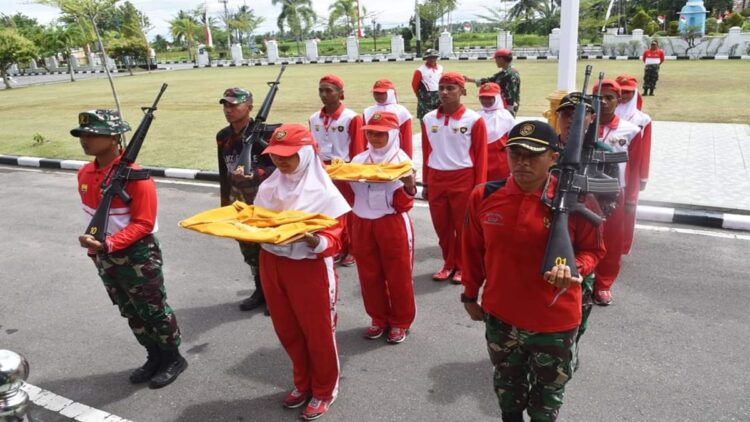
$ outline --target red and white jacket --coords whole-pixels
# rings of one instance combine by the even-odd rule
[[[599,139],[608,145],[616,152],[626,151],[630,153],[630,149],[631,145],[641,142],[640,128],[629,122],[621,119],[616,114],[608,124],[601,124],[599,127]],[[621,188],[626,188],[627,184],[626,175],[626,167],[630,165],[630,156],[628,163],[619,163],[619,179]]]
[[[157,217],[157,195],[153,179],[128,181],[125,190],[132,199],[130,204],[125,204],[117,195],[113,200],[110,209],[106,241],[106,252],[113,252],[125,249],[147,235],[157,232],[158,228]],[[88,224],[96,211],[102,197],[100,186],[108,174],[111,168],[119,163],[121,156],[105,167],[97,168],[96,161],[89,162],[78,170],[78,190],[81,198],[82,206]],[[132,168],[137,169],[141,168],[134,164]],[[93,251],[89,251],[90,256]]]
[[[327,163],[336,158],[341,158],[346,162],[365,149],[365,141],[360,129],[363,125],[362,117],[352,110],[341,104],[337,110],[331,115],[327,115],[324,108],[312,114],[309,119],[309,128],[318,146],[320,159]]]
[[[636,204],[641,184],[645,184],[648,180],[650,167],[651,141],[652,135],[652,121],[649,115],[639,110],[635,110],[628,115],[620,115],[621,118],[639,127],[640,131],[640,139],[631,144],[629,150],[629,159],[626,169],[626,178],[625,203]]]
[[[415,95],[419,95],[420,84],[428,91],[437,92],[440,78],[441,78],[443,71],[443,67],[437,63],[434,68],[429,66],[425,63],[415,70],[411,84]]]
[[[442,106],[424,116],[422,122],[423,183],[429,183],[429,172],[434,170],[445,171],[458,170],[468,168],[474,168],[474,185],[482,183],[486,180],[487,164],[487,134],[485,122],[478,113],[461,105],[459,109],[449,116],[443,113]]]

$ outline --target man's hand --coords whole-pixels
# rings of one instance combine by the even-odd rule
[[[311,233],[305,233],[302,239],[310,248],[314,249],[318,246],[320,242],[320,238],[316,235]]]
[[[412,172],[407,175],[402,177],[400,180],[404,185],[404,189],[405,188],[407,192],[414,192],[415,195],[416,193],[416,180],[415,175],[413,170]]]
[[[544,280],[558,288],[567,288],[574,283],[581,284],[583,279],[580,276],[576,278],[572,277],[570,267],[566,265],[556,265],[549,271],[545,272],[543,276]]]
[[[91,235],[86,234],[79,236],[79,242],[81,247],[97,251],[103,251],[104,247],[103,243],[97,240]]]
[[[254,174],[252,173],[245,175],[243,166],[239,166],[231,173],[232,181],[236,184],[241,184],[253,180]]]
[[[484,312],[481,306],[478,303],[474,302],[472,303],[464,303],[465,310],[473,321],[484,321]]]

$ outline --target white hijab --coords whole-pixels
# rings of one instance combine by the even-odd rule
[[[260,185],[254,204],[275,211],[294,210],[323,214],[332,218],[336,218],[350,211],[349,205],[330,179],[312,145],[304,145],[298,152],[300,159],[297,169],[291,174],[285,174],[278,170],[274,171],[271,176]]]
[[[485,121],[487,132],[487,143],[491,144],[499,140],[513,128],[514,124],[514,118],[510,112],[503,107],[503,101],[499,94],[494,95],[494,103],[489,107],[482,106],[479,113]]]
[[[388,89],[386,100],[369,107],[364,110],[364,119],[366,123],[375,112],[382,111],[386,111],[391,112],[397,115],[399,120],[399,125],[413,118],[412,117],[411,113],[403,106],[398,103],[395,89]]]
[[[631,121],[638,110],[637,107],[638,93],[636,92],[631,99],[631,100],[626,103],[618,104],[615,111],[615,114],[622,119],[627,121]]]
[[[406,161],[410,161],[409,156],[400,149],[400,141],[398,129],[392,129],[388,131],[389,140],[387,144],[381,148],[374,148],[368,141],[367,146],[368,148],[363,152],[354,157],[350,162],[362,164],[368,164],[372,163],[377,164],[381,163],[396,164]]]

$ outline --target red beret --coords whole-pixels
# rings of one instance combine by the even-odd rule
[[[497,83],[489,82],[484,84],[480,87],[478,96],[493,96],[501,94],[501,88]]]
[[[390,80],[386,79],[381,79],[377,81],[376,81],[374,85],[373,84],[372,92],[377,92],[384,93],[391,89],[395,90],[395,86]]]
[[[438,84],[452,84],[457,85],[461,87],[465,87],[465,79],[463,75],[459,73],[455,72],[446,72],[442,74]]]
[[[619,96],[621,95],[622,89],[620,85],[615,81],[610,79],[604,79],[601,84],[602,88],[607,87],[609,87],[614,90],[617,94]],[[597,93],[598,91],[598,86],[594,86],[594,92]]]
[[[343,80],[339,77],[335,75],[331,74],[329,74],[324,76],[320,79],[319,83],[327,83],[336,86],[340,89],[344,89],[344,84]]]
[[[622,91],[638,91],[638,86],[637,80],[635,77],[628,75],[619,75],[615,80],[620,86]]]
[[[497,49],[494,54],[494,58],[502,57],[505,58],[511,58],[512,56],[512,51],[508,49]]]

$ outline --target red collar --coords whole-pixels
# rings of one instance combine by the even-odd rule
[[[457,120],[459,120],[465,112],[466,110],[465,106],[462,103],[459,108],[453,113],[449,116],[451,118]],[[443,110],[442,106],[439,106],[437,110],[437,117],[438,119],[442,118],[446,115],[443,111]]]
[[[96,157],[91,163],[92,165],[87,170],[88,173],[101,173],[108,172],[110,168],[117,165],[121,161],[122,155],[120,154],[110,163],[106,166],[98,169]]]
[[[328,117],[334,120],[337,120],[345,109],[345,107],[343,103],[340,104],[340,105],[334,113],[329,116],[325,111],[325,107],[321,108],[320,114],[319,117],[322,118]]]
[[[607,124],[601,124],[602,127],[606,127],[610,129],[615,129],[619,126],[620,120],[620,119],[616,114],[611,121]]]
[[[540,188],[533,192],[526,192],[522,190],[515,181],[511,174],[507,180],[506,186],[508,195],[525,195],[530,194],[541,198],[542,188]],[[548,186],[547,193],[548,197],[553,197],[557,181],[556,177],[552,176],[551,180]]]

